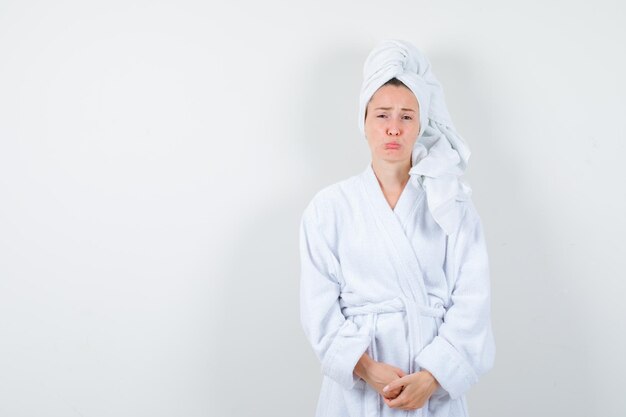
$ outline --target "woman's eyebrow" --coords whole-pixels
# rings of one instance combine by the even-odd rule
[[[391,107],[378,107],[373,110],[390,110],[393,108]],[[415,112],[415,110],[410,108],[401,108],[402,111],[406,111]]]

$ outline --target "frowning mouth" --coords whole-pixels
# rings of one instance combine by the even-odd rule
[[[398,149],[402,146],[397,142],[390,142],[385,144],[385,149]]]

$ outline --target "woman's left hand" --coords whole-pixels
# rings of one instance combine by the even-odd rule
[[[386,404],[391,408],[397,408],[403,410],[411,410],[423,407],[432,394],[436,391],[439,386],[438,382],[428,370],[423,370],[395,380],[388,384],[383,390],[384,392],[391,391],[398,388],[403,387],[402,392],[396,398],[392,399],[383,398]]]

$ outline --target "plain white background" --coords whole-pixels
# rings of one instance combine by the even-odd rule
[[[261,2],[141,1],[1,1],[0,10],[0,416],[151,416],[313,416],[321,378],[319,365],[300,328],[298,305],[299,267],[297,240],[301,212],[317,189],[363,171],[370,154],[356,124],[363,60],[381,38],[401,38],[415,43],[432,61],[434,73],[442,82],[453,121],[473,152],[467,177],[487,235],[492,270],[493,312],[497,350],[496,367],[468,393],[471,416],[623,416],[626,411],[625,244],[626,190],[622,165],[625,148],[626,7],[619,1],[410,1],[391,3],[352,0],[302,3],[274,0]]]

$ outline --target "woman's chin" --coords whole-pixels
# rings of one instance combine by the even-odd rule
[[[377,159],[381,162],[385,163],[396,164],[408,161],[409,161],[410,164],[410,154],[409,156],[397,154],[386,154],[388,155],[383,155],[378,157]]]

